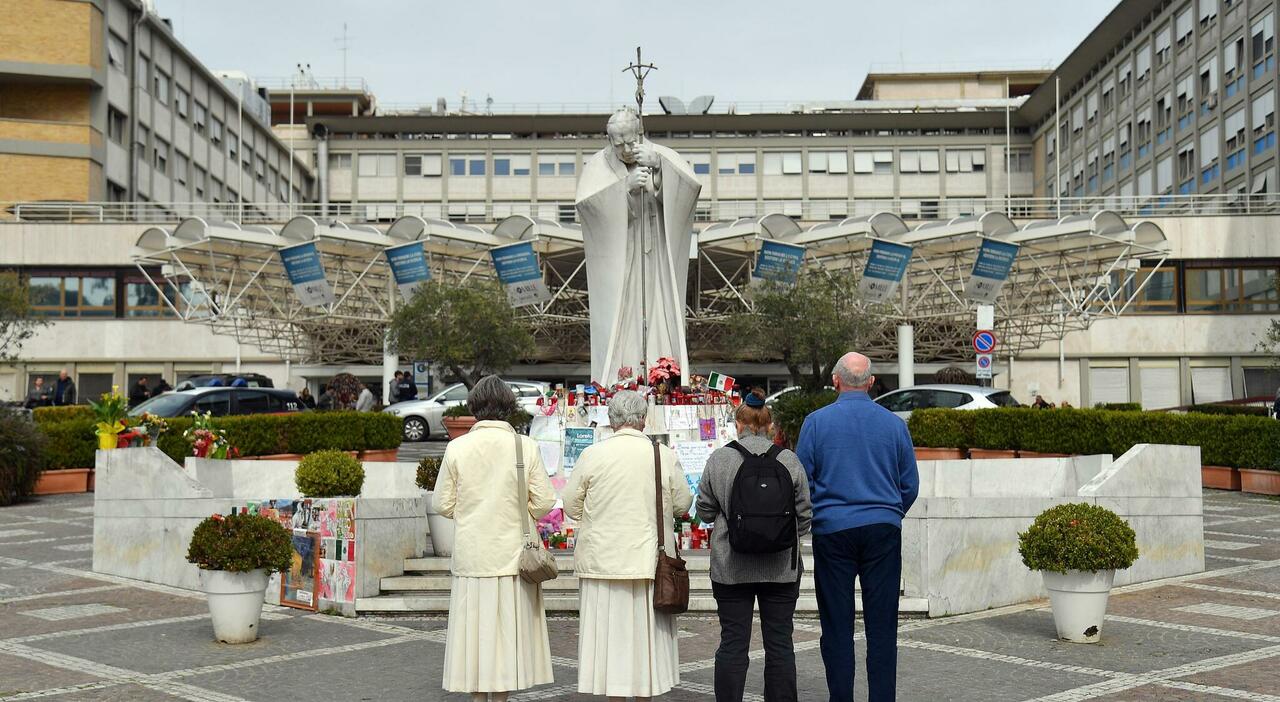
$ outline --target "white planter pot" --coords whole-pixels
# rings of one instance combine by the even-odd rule
[[[1054,620],[1059,639],[1080,643],[1095,643],[1099,641],[1109,595],[1114,579],[1115,570],[1106,570],[1097,572],[1071,571],[1065,573],[1042,571],[1044,584],[1049,593]]]
[[[206,592],[216,641],[232,644],[253,642],[258,638],[259,624],[269,576],[266,570],[262,569],[242,573],[201,569],[199,573],[202,589]]]
[[[426,492],[426,509],[429,533],[433,548],[434,556],[451,556],[453,550],[455,530],[455,525],[453,520],[438,513],[433,506],[433,492]]]

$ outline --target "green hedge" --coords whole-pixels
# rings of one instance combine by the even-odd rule
[[[1188,407],[1189,412],[1218,415],[1232,415],[1255,416],[1268,417],[1268,412],[1266,407],[1259,406],[1237,405],[1199,404]]]
[[[70,405],[66,406],[59,406],[37,407],[33,409],[33,419],[39,424],[61,422],[76,419],[85,419],[94,417],[92,408],[86,405]]]
[[[215,418],[214,425],[226,431],[230,441],[245,457],[288,453],[305,454],[327,449],[350,451],[398,448],[401,440],[402,420],[390,414],[347,411],[309,412],[280,415],[256,415]],[[49,439],[46,450],[46,468],[50,469],[93,466],[97,441],[92,418],[40,424],[40,429]],[[169,429],[158,441],[158,447],[177,462],[181,462],[191,451],[182,434],[193,422],[189,417],[168,419]]]
[[[922,447],[1006,449],[1048,453],[1121,455],[1138,443],[1200,446],[1203,465],[1280,469],[1280,422],[1260,417],[1080,409],[1037,410],[1028,408],[999,408],[973,411],[930,409],[913,411],[909,426],[915,445]]]
[[[1142,411],[1142,407],[1140,403],[1130,402],[1120,402],[1118,403],[1099,403],[1094,406],[1094,409],[1122,411]]]
[[[798,439],[805,418],[811,413],[834,402],[839,395],[833,390],[824,390],[819,392],[799,391],[787,393],[780,397],[772,407],[773,422],[782,433],[788,445],[794,447]]]

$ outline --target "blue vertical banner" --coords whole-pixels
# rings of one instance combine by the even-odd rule
[[[317,307],[332,304],[335,300],[334,291],[326,279],[317,243],[313,241],[280,249],[279,253],[286,273],[301,303],[306,307]]]
[[[498,278],[506,290],[509,303],[514,307],[543,303],[551,300],[552,296],[544,280],[537,255],[533,248],[533,242],[521,242],[491,249],[490,252]]]
[[[752,272],[752,279],[788,284],[794,284],[804,259],[805,250],[803,246],[765,239],[761,243],[755,266]]]
[[[860,295],[866,302],[881,303],[891,298],[903,279],[911,259],[913,250],[910,246],[877,239],[872,244],[859,286]]]
[[[965,294],[969,300],[982,304],[993,304],[998,296],[1004,283],[1008,277],[1019,250],[1019,245],[983,237],[971,275],[965,285]]]
[[[389,248],[384,251],[394,279],[404,300],[408,301],[419,286],[431,279],[431,275],[427,262],[423,242],[416,241],[411,243]]]

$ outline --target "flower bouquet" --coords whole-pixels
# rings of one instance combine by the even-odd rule
[[[225,459],[239,457],[239,451],[231,445],[224,431],[213,426],[211,413],[207,412],[203,414],[193,411],[193,425],[185,431],[183,435],[192,445],[192,456],[202,458]]]
[[[165,419],[148,412],[144,412],[139,419],[138,426],[143,435],[143,445],[158,443],[160,436],[168,430],[169,426]]]
[[[99,450],[116,449],[119,435],[126,429],[125,417],[126,419],[127,403],[125,397],[119,393],[118,386],[113,385],[111,392],[101,394],[99,402],[89,401],[90,406],[96,419],[95,432],[99,440]]]

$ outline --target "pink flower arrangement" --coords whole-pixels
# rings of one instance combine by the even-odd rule
[[[648,377],[649,385],[655,386],[664,382],[670,382],[674,379],[679,377],[681,373],[681,369],[678,363],[673,359],[669,357],[660,357],[649,370]]]

